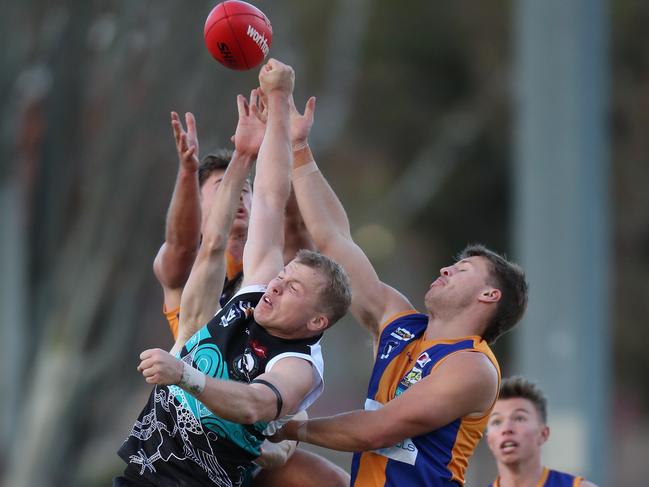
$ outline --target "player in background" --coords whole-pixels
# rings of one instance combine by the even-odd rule
[[[542,447],[549,438],[550,430],[547,424],[547,400],[539,386],[519,376],[502,380],[499,397],[488,421],[487,443],[496,461],[498,469],[498,478],[487,487],[596,487],[593,483],[587,481],[580,477],[549,469],[541,463]]]
[[[527,286],[522,270],[499,255],[479,245],[466,247],[455,263],[440,270],[440,276],[432,282],[424,298],[426,313],[418,313],[406,297],[380,280],[367,257],[352,239],[348,220],[344,208],[316,165],[309,147],[305,145],[295,156],[293,182],[300,211],[317,247],[344,267],[352,282],[352,313],[374,338],[375,361],[364,409],[340,414],[332,417],[291,422],[279,432],[276,439],[294,439],[338,450],[355,452],[352,468],[352,484],[356,486],[462,486],[468,461],[481,437],[489,415],[497,397],[500,375],[498,364],[488,345],[516,324],[523,314],[527,304]]]
[[[199,248],[202,228],[217,189],[230,162],[239,163],[243,154],[257,155],[264,135],[266,118],[265,107],[256,89],[250,93],[250,107],[259,107],[254,116],[240,115],[234,141],[238,148],[233,152],[222,150],[205,157],[199,166],[197,157],[199,149],[195,118],[190,112],[185,115],[186,131],[175,111],[170,115],[179,161],[178,173],[166,221],[165,240],[154,261],[154,272],[163,289],[164,297],[163,310],[175,341],[178,336],[178,323],[182,293]],[[303,487],[323,485],[340,486],[349,485],[349,475],[335,464],[313,453],[303,450],[295,450],[296,442],[291,441],[280,445],[265,442],[262,448],[262,456],[255,462],[264,469],[256,472],[253,485],[259,487]],[[226,252],[226,278],[219,304],[225,305],[239,287],[243,278],[243,250],[247,239],[252,195],[252,187],[249,177],[243,186],[239,203],[228,237]],[[284,262],[288,263],[299,249],[315,249],[298,209],[295,196],[292,191],[286,206],[284,229]],[[313,122],[314,98],[307,103],[303,116],[292,107],[290,119],[291,146],[298,149],[304,146]],[[213,295],[214,312],[218,303],[218,296]],[[192,146],[194,150],[191,156],[187,151]]]

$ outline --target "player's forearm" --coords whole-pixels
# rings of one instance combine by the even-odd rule
[[[255,197],[274,205],[279,205],[283,214],[284,208],[290,192],[290,169],[292,165],[292,152],[289,134],[289,108],[287,94],[280,92],[271,92],[268,96],[268,118],[265,135],[259,153],[255,185]]]
[[[286,207],[284,227],[284,262],[287,263],[294,258],[297,251],[301,249],[314,250],[316,249],[315,245],[304,222],[298,206],[294,191],[291,191]]]
[[[217,190],[204,227],[203,240],[197,257],[182,295],[178,339],[182,344],[212,318],[217,309],[215,297],[221,295],[225,273],[225,260],[224,255],[228,240],[229,231],[236,213],[242,189],[252,164],[252,156],[235,153],[228,168]]]
[[[349,221],[342,205],[337,196],[317,167],[311,155],[308,163],[302,163],[298,168],[297,164],[292,176],[293,185],[301,214],[308,230],[316,245],[319,249],[324,250],[333,239],[341,237],[351,239]],[[304,161],[308,157],[303,154],[299,157]],[[310,156],[310,151],[307,146],[308,153]]]
[[[275,396],[262,389],[234,381],[228,381],[207,377],[204,391],[196,396],[206,407],[216,415],[226,420],[242,424],[252,424],[259,421],[269,421],[275,418],[277,410]]]
[[[200,211],[198,182],[196,172],[188,170],[180,166],[173,194],[167,214],[165,233],[165,240],[154,260],[154,272],[159,281],[164,287],[173,288],[179,288],[183,287],[188,277],[197,252],[200,236]]]
[[[313,419],[306,421],[291,421],[285,427],[283,436],[287,439],[296,440],[340,451],[367,451],[387,446],[380,436],[380,432],[383,426],[377,414],[372,411],[357,410],[329,417]]]
[[[183,250],[195,252],[198,246],[200,235],[201,216],[199,190],[198,173],[180,166],[166,219],[165,240],[168,245]]]
[[[200,252],[213,253],[220,253],[224,251],[226,246],[230,228],[239,205],[240,195],[251,168],[254,156],[247,154],[241,154],[235,151],[232,157],[231,161],[215,194],[212,205],[206,218]]]

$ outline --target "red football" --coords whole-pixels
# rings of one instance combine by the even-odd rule
[[[268,54],[272,39],[272,28],[270,22],[261,10],[248,3],[237,0],[227,0],[214,7],[206,19],[204,34],[206,46],[214,58],[226,67],[237,70],[248,70],[260,64]]]

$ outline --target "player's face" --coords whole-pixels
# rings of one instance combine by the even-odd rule
[[[250,214],[251,203],[252,195],[250,182],[246,180],[243,187],[239,203],[232,226],[231,231],[236,233],[247,232]],[[201,188],[201,208],[204,222],[212,203],[214,196],[219,185],[223,178],[225,170],[215,170],[205,181]]]
[[[274,334],[286,338],[304,338],[317,334],[319,331],[308,325],[313,319],[323,315],[319,310],[319,300],[320,290],[324,284],[324,279],[316,270],[292,260],[285,267],[268,285],[266,292],[256,307],[254,313],[255,320]]]
[[[488,422],[487,431],[487,444],[499,464],[512,465],[527,462],[536,458],[540,461],[541,447],[548,437],[550,429],[544,424],[532,402],[523,398],[497,400]]]
[[[483,291],[492,288],[486,284],[489,276],[488,260],[478,255],[461,260],[450,266],[440,269],[440,276],[432,282],[425,296],[425,305],[428,310],[435,310],[439,307],[463,308],[476,301]]]

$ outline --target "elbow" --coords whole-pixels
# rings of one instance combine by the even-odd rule
[[[210,255],[224,253],[227,245],[227,239],[226,235],[222,234],[216,235],[209,235],[205,236],[203,241],[201,244],[201,251],[206,252]]]
[[[376,428],[372,431],[368,433],[366,437],[362,440],[364,442],[363,446],[362,451],[368,451],[391,447],[399,443],[402,439],[394,437],[386,432]]]
[[[241,424],[253,424],[257,422],[262,420],[262,419],[256,408],[252,407],[244,407],[239,410],[239,418],[238,422]]]

